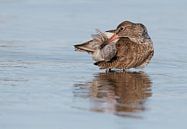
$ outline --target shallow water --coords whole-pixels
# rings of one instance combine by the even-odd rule
[[[109,1],[73,0],[68,1],[58,0],[0,0],[0,85],[0,127],[4,129],[91,129],[99,128],[106,129],[171,129],[186,128],[187,101],[187,74],[186,39],[187,25],[186,0],[170,1],[169,0],[163,1],[159,0],[155,1],[144,0],[140,1],[132,0]],[[150,65],[141,71],[132,71],[122,73],[118,72],[106,74],[104,71],[100,71],[93,63],[89,55],[83,53],[75,52],[72,45],[89,39],[95,28],[99,28],[103,31],[109,29],[115,28],[119,22],[127,19],[136,22],[140,22],[145,24],[154,43],[155,51],[154,57]]]

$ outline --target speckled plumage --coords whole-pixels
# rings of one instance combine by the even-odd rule
[[[143,67],[147,64],[148,64],[152,57],[154,52],[152,46],[153,45],[148,43],[142,44],[140,44],[132,42],[129,38],[120,38],[120,39],[116,44],[117,52],[115,57],[110,61],[103,61],[97,62],[94,64],[98,66],[102,69],[106,69],[110,68],[110,69],[114,68],[121,69],[126,69],[139,67]]]
[[[120,69],[127,69],[132,68],[143,67],[150,62],[151,59],[154,53],[153,45],[152,41],[147,32],[147,31],[146,27],[142,24],[138,23],[133,23],[129,21],[123,21],[115,30],[107,31],[114,33],[118,35],[119,39],[113,43],[107,42],[107,40],[101,40],[104,42],[103,43],[92,40],[86,43],[82,44],[78,45],[80,46],[75,45],[75,47],[84,51],[88,48],[93,51],[90,52],[93,56],[95,52],[100,51],[102,51],[97,55],[104,57],[102,54],[110,58],[103,58],[99,60],[94,60],[97,62],[93,63],[98,66],[102,69],[111,69],[115,68]],[[113,44],[115,49],[111,49],[108,51],[103,49],[108,46],[112,45]],[[100,46],[95,49],[92,44],[92,48],[90,45],[94,42],[95,46]],[[105,38],[102,39],[107,39],[105,35]],[[109,53],[111,53],[111,57],[110,55]]]

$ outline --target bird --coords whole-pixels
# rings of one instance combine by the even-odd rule
[[[152,58],[154,54],[154,50],[153,43],[149,35],[146,26],[141,23],[136,23],[129,21],[123,21],[118,25],[116,29],[110,30],[103,32],[97,30],[98,34],[92,35],[93,39],[83,43],[74,45],[75,49],[80,51],[87,52],[91,54],[93,59],[96,63],[93,63],[101,69],[105,69],[110,71],[112,69],[122,69],[124,70],[132,68],[141,68],[145,67],[149,63]]]

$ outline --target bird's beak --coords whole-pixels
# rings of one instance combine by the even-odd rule
[[[115,30],[109,30],[105,32],[115,33],[117,31]]]
[[[119,39],[119,37],[115,32],[108,40],[109,44],[110,43],[114,41]]]

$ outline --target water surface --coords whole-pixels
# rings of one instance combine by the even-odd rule
[[[187,101],[187,67],[186,46],[187,21],[186,6],[187,2],[185,0],[173,1],[128,0],[111,1],[71,0],[67,1],[61,0],[0,0],[0,106],[0,127],[4,129],[91,129],[99,128],[106,129],[171,129],[186,128]],[[84,41],[90,38],[90,34],[94,32],[95,28],[101,29],[102,31],[114,28],[124,20],[129,20],[145,24],[154,43],[155,51],[154,57],[150,65],[145,69],[138,71],[130,71],[122,73],[118,72],[106,73],[98,69],[93,63],[90,57],[85,53],[74,52],[73,44]]]

